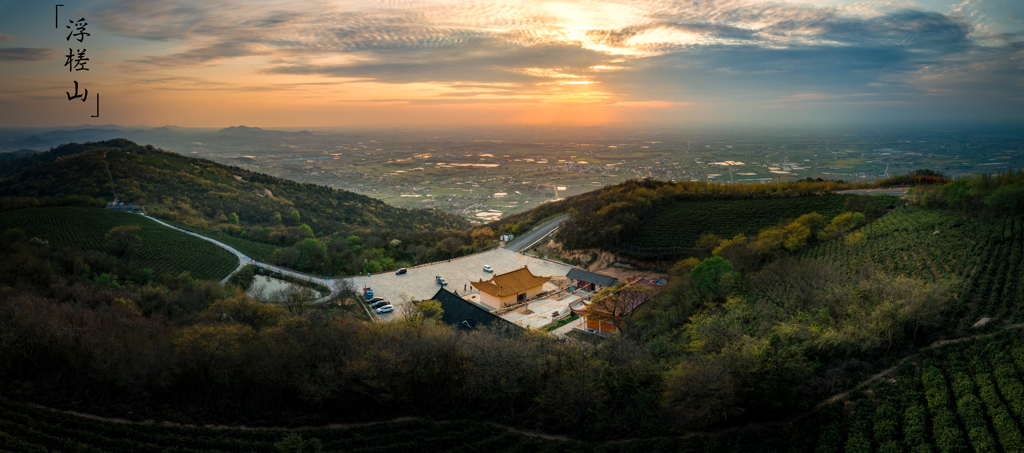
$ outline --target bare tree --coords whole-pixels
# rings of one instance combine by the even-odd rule
[[[348,305],[357,300],[357,293],[350,279],[345,278],[341,278],[334,281],[333,285],[334,287],[334,293],[337,294],[339,305]]]
[[[269,296],[269,302],[284,306],[290,312],[294,314],[302,314],[311,304],[311,302],[317,298],[316,292],[308,287],[292,284],[283,289],[272,292]]]
[[[613,287],[603,289],[592,297],[592,302],[588,308],[588,317],[610,322],[614,325],[618,331],[625,333],[632,325],[632,319],[636,308],[654,296],[655,291],[649,287],[639,283],[624,282]]]

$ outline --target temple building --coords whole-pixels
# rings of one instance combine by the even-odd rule
[[[536,276],[525,266],[517,270],[502,274],[494,275],[491,279],[470,283],[480,291],[480,302],[494,309],[498,309],[524,302],[535,297],[542,292],[542,286],[549,281],[551,277]]]

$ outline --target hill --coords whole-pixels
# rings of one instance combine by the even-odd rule
[[[850,200],[861,201],[866,212],[873,212],[899,203],[897,196],[873,196],[838,194],[824,194],[826,195],[785,198],[694,201],[675,201],[651,210],[641,220],[636,232],[625,239],[619,248],[636,253],[691,249],[702,234],[712,234],[724,237],[732,237],[738,234],[753,236],[763,229],[814,211],[829,219],[842,212]]]
[[[809,208],[821,207],[831,211],[839,198],[817,199],[812,197],[831,194],[839,190],[858,188],[859,185],[834,181],[808,180],[782,184],[726,184],[702,182],[669,182],[649,180],[632,180],[550,203],[545,203],[529,211],[513,215],[488,224],[495,232],[521,234],[540,221],[567,212],[573,215],[563,224],[556,236],[567,249],[600,248],[609,250],[623,244],[640,245],[636,242],[638,235],[644,235],[646,242],[666,234],[680,237],[666,239],[644,247],[693,247],[693,240],[706,229],[722,227],[724,231],[757,231],[765,221],[769,224],[789,218],[798,212],[804,213],[805,209],[791,209],[791,205],[804,205]],[[780,209],[774,209],[778,215],[767,213],[754,225],[733,225],[738,219],[729,219],[725,222],[704,222],[709,219],[718,218],[714,210],[727,206],[737,206],[725,209],[742,216],[743,207],[772,205],[779,202]],[[680,222],[677,216],[700,215],[702,223],[690,225]],[[686,204],[690,202],[715,202],[720,200],[731,200],[717,204]],[[802,201],[778,201],[781,199],[798,199]]]
[[[231,253],[211,243],[171,229],[136,214],[123,213],[104,209],[68,206],[62,207],[25,209],[4,213],[0,217],[0,233],[12,228],[20,228],[30,237],[36,237],[47,242],[51,245],[106,253],[110,252],[104,235],[115,226],[130,225],[139,227],[138,235],[141,239],[140,247],[134,255],[128,259],[130,267],[138,269],[151,269],[154,277],[166,274],[176,275],[188,271],[193,279],[221,280],[238,266],[238,259]]]
[[[49,197],[86,196],[111,201],[115,192],[122,201],[143,205],[151,213],[173,220],[202,224],[224,222],[231,213],[236,213],[242,226],[309,225],[318,236],[358,229],[425,231],[468,228],[468,222],[456,216],[433,210],[413,210],[394,207],[369,197],[328,187],[297,183],[205,160],[175,154],[121,139],[93,143],[64,145],[47,152],[0,163],[0,197]]]

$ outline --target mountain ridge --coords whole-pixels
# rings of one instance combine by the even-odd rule
[[[4,183],[0,190],[2,197],[64,197],[80,195],[111,201],[115,189],[121,201],[138,204],[173,220],[215,222],[232,213],[237,213],[243,225],[271,225],[289,222],[292,211],[298,211],[299,219],[291,223],[308,223],[315,231],[332,232],[361,228],[408,230],[463,229],[469,226],[469,222],[453,215],[434,210],[398,208],[367,196],[343,190],[291,181],[207,160],[168,152],[149,145],[141,146],[124,138],[97,142],[61,145],[46,152],[0,162],[0,177]],[[109,185],[113,175],[114,186]]]

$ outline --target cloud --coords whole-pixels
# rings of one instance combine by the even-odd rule
[[[502,82],[519,84],[542,82],[559,76],[545,76],[543,71],[530,71],[525,69],[533,68],[558,69],[558,74],[575,71],[581,72],[592,66],[599,65],[609,59],[604,54],[575,46],[557,43],[525,47],[514,46],[498,41],[483,41],[455,49],[437,49],[430,52],[402,51],[388,51],[382,58],[350,64],[328,65],[305,63],[279,65],[262,71],[275,74],[311,74],[336,77],[355,78],[391,83],[438,82]]]
[[[17,40],[17,38],[12,36],[0,34],[0,42],[9,42]]]
[[[439,2],[392,1],[295,4],[278,0],[250,3],[225,0],[150,2],[114,0],[101,16],[105,28],[118,35],[168,43],[164,53],[152,52],[135,60],[155,69],[203,67],[242,57],[262,57],[266,66],[251,71],[265,75],[292,75],[334,78],[344,82],[371,81],[392,84],[433,83],[447,87],[424,96],[440,101],[482,102],[486,99],[560,93],[565,80],[588,82],[616,102],[689,102],[694,99],[734,98],[749,93],[764,101],[796,101],[802,93],[819,93],[834,104],[868,86],[878,88],[881,95],[934,93],[936,88],[982,92],[981,85],[1020,98],[1022,81],[1021,30],[983,29],[971,15],[979,3],[1003,0],[971,0],[954,15],[925,10],[912,1],[863,2],[836,6],[749,0],[708,0],[677,2],[654,2],[638,0],[596,0],[530,1],[508,4],[451,1]],[[499,84],[507,84],[501,89],[473,87]]]
[[[59,51],[55,49],[16,47],[0,47],[0,61],[28,62],[43,61],[53,59],[59,55]]]

